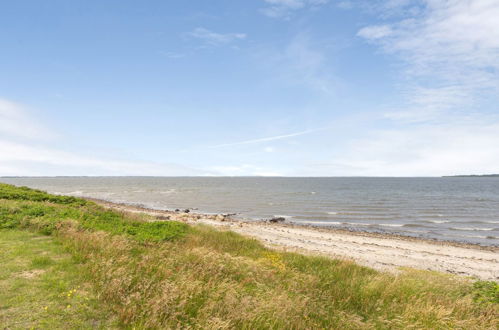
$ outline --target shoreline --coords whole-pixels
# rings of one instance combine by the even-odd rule
[[[334,233],[377,238],[392,238],[402,240],[417,242],[425,242],[431,244],[476,249],[490,251],[499,253],[499,245],[484,245],[477,243],[441,239],[426,237],[419,237],[400,234],[387,232],[383,232],[365,231],[361,229],[357,229],[341,227],[314,226],[313,224],[306,223],[300,224],[296,222],[292,222],[286,221],[274,223],[269,223],[267,219],[253,220],[242,218],[238,218],[236,213],[212,213],[200,212],[195,208],[191,208],[188,214],[194,216],[198,216],[210,218],[220,215],[226,217],[223,222],[227,223],[231,222],[247,224],[264,224],[294,228],[307,228],[316,231],[322,231],[328,233]],[[123,207],[127,209],[146,212],[163,213],[167,215],[181,215],[185,213],[181,211],[178,212],[167,209],[158,209],[145,206],[139,203],[114,202],[109,200],[82,196],[77,197],[92,201],[102,205],[106,205],[114,207]]]
[[[147,208],[143,206],[111,202],[105,200],[83,197],[104,207],[128,213],[142,213],[156,217],[159,221],[172,220],[186,222],[192,224],[200,223],[210,225],[225,230],[231,230],[240,234],[257,239],[267,246],[288,251],[294,251],[307,254],[315,254],[354,261],[362,265],[383,271],[397,272],[400,267],[407,267],[475,277],[485,280],[499,281],[499,247],[457,242],[412,237],[400,235],[353,231],[346,229],[320,228],[309,225],[300,225],[285,223],[274,223],[242,220],[235,217],[219,214],[206,214],[194,212],[187,213]]]

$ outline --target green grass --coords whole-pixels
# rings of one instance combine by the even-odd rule
[[[153,241],[157,242],[171,240],[185,235],[189,228],[186,224],[177,222],[148,222],[141,219],[133,219],[120,213],[102,209],[92,202],[72,197],[51,195],[37,190],[30,190],[24,187],[15,187],[8,185],[0,184],[0,200],[4,199],[0,208],[0,229],[15,228],[36,228],[39,232],[49,235],[55,230],[66,222],[77,222],[81,229],[106,231],[114,235],[124,234],[142,242]]]
[[[475,301],[483,303],[492,303],[499,304],[499,285],[497,282],[489,281],[478,281],[473,284],[474,291],[475,297]]]
[[[113,321],[102,304],[93,293],[93,288],[82,280],[80,273],[81,265],[73,260],[63,247],[52,238],[25,231],[13,230],[0,230],[0,329],[28,329],[35,328],[58,329],[77,329],[106,328],[113,327]]]
[[[56,238],[72,258],[74,268],[82,283],[90,283],[99,297],[99,301],[109,308],[109,315],[118,318],[121,327],[144,329],[184,328],[293,329],[403,329],[407,328],[428,329],[494,329],[499,327],[497,283],[469,280],[445,274],[407,269],[396,275],[378,272],[351,262],[277,251],[266,248],[259,242],[228,231],[220,231],[208,226],[190,226],[176,222],[152,222],[148,216],[119,213],[104,209],[94,203],[80,199],[67,200],[40,192],[0,184],[0,211],[0,226],[6,232],[24,229],[49,235]],[[56,269],[58,262],[56,255],[32,255],[25,262],[27,267],[43,269]]]

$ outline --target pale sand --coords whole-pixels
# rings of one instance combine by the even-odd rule
[[[316,228],[261,222],[247,222],[234,220],[229,217],[192,213],[161,211],[126,205],[93,200],[104,206],[126,212],[143,213],[158,217],[168,217],[172,220],[183,221],[189,223],[202,223],[229,230],[258,239],[268,246],[285,250],[324,255],[336,258],[353,260],[359,264],[383,271],[397,271],[402,267],[406,267],[443,272],[474,277],[485,280],[499,280],[499,247],[483,247],[472,245],[416,239],[397,236],[363,233],[356,233],[340,230],[329,230]]]

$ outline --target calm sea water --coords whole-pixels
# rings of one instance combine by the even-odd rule
[[[319,226],[337,227],[372,232],[386,232],[412,236],[476,243],[484,245],[499,245],[499,178],[490,177],[468,178],[459,177],[445,178],[265,178],[157,177],[57,177],[53,178],[0,178],[2,182],[42,189],[52,193],[99,198],[111,201],[138,204],[157,209],[196,208],[201,212],[216,213],[237,213],[242,217],[257,220],[282,215],[289,222]]]

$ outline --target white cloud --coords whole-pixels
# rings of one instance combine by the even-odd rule
[[[268,153],[271,153],[275,151],[276,150],[272,147],[268,146],[264,148],[264,151]]]
[[[0,176],[8,176],[17,175],[21,176],[32,175],[147,175],[168,175],[172,176],[181,175],[203,175],[210,174],[210,172],[200,171],[179,165],[137,161],[98,158],[89,156],[81,155],[77,153],[63,151],[48,147],[33,144],[33,145],[4,141],[0,141],[0,163],[5,166],[5,172],[0,173]]]
[[[325,47],[324,42],[319,42],[315,41],[306,33],[297,34],[283,49],[272,49],[271,47],[255,53],[260,65],[266,67],[269,71],[268,75],[286,85],[300,85],[325,94],[333,94],[337,86],[337,82],[331,74],[331,70],[328,66],[328,59],[325,53],[321,49]]]
[[[329,2],[329,0],[263,0],[268,5],[261,10],[263,14],[269,17],[276,18],[289,18],[292,12],[302,9],[309,8],[316,8]]]
[[[388,124],[394,128],[372,132],[365,138],[358,139],[350,145],[347,153],[339,156],[336,163],[347,173],[355,175],[393,175],[397,176],[442,175],[477,173],[498,173],[499,166],[499,118],[486,113],[499,113],[498,98],[499,82],[499,2],[494,0],[422,0],[418,10],[409,8],[413,3],[392,0],[384,2],[383,8],[394,9],[389,16],[393,23],[372,25],[359,30],[358,35],[381,48],[385,53],[395,55],[403,61],[399,91],[405,96],[405,102],[393,107],[384,115],[393,121]]]
[[[350,144],[348,153],[341,156],[337,163],[343,166],[342,175],[387,176],[429,176],[484,173],[497,173],[499,169],[499,123],[496,119],[489,123],[485,121],[477,122],[455,122],[443,124],[420,125],[395,129],[372,132],[367,138],[359,139]]]
[[[279,172],[268,170],[259,166],[252,165],[248,164],[242,164],[244,165],[224,166],[216,166],[211,169],[225,176],[281,176],[283,175]]]
[[[47,128],[36,124],[36,120],[30,116],[24,106],[4,99],[0,99],[0,176],[52,175],[205,175],[214,173],[207,171],[201,171],[178,165],[139,161],[135,160],[121,160],[89,156],[78,152],[60,150],[50,146],[51,139],[45,140],[41,138],[53,138],[57,135],[51,133]]]
[[[471,108],[477,97],[468,89],[464,86],[456,85],[450,85],[448,86],[427,88],[419,86],[410,87],[406,93],[406,106],[402,109],[398,109],[386,112],[385,117],[396,120],[407,122],[423,122],[435,120],[445,120],[456,116],[462,116],[467,110]],[[449,112],[453,112],[452,116]]]
[[[370,40],[383,38],[389,36],[392,32],[392,30],[390,26],[386,25],[379,25],[377,26],[369,26],[365,27],[358,31],[357,35],[359,36]]]
[[[0,138],[3,136],[8,136],[18,138],[45,139],[53,138],[57,135],[43,127],[30,117],[25,109],[16,103],[0,98]]]
[[[193,38],[199,39],[203,41],[207,44],[214,46],[218,45],[227,44],[237,40],[246,39],[247,35],[243,33],[217,33],[201,27],[199,27],[188,33],[189,36]]]
[[[405,14],[399,21],[392,24],[374,25],[365,27],[358,31],[358,35],[379,46],[387,53],[399,56],[406,64],[405,75],[412,80],[413,90],[408,92],[409,102],[416,105],[412,111],[430,112],[429,107],[439,113],[443,110],[459,110],[464,106],[470,106],[470,99],[476,105],[487,96],[493,96],[499,89],[499,19],[499,2],[492,0],[457,0],[449,1],[425,0],[423,8],[412,15]],[[399,2],[398,6],[407,5],[405,1]]]

